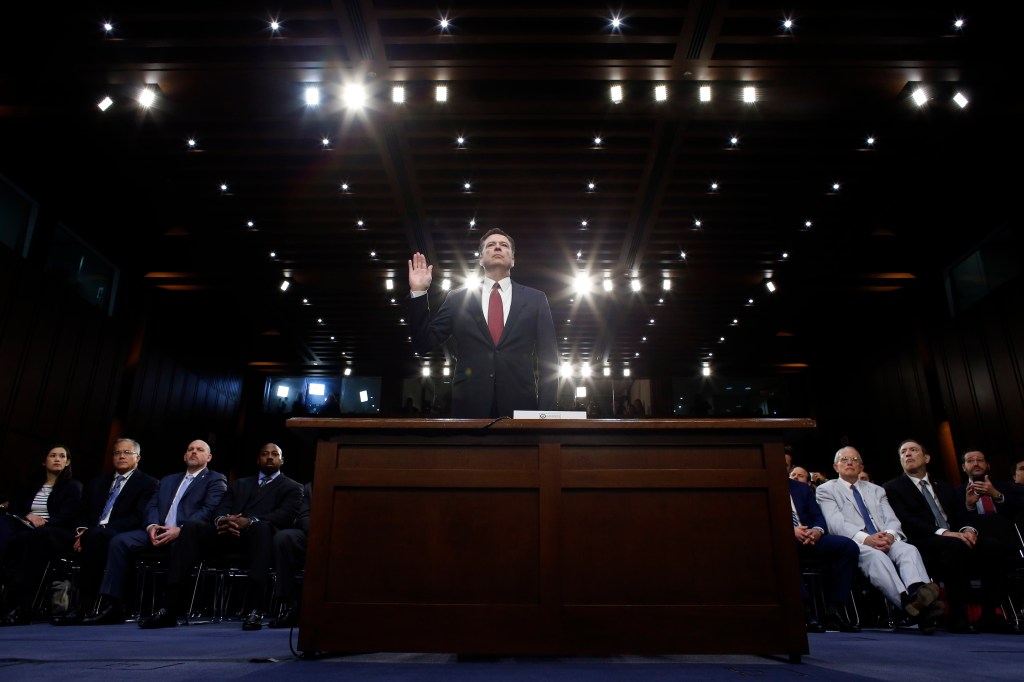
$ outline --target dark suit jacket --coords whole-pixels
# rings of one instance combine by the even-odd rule
[[[508,317],[498,344],[494,345],[484,318],[479,288],[461,289],[449,293],[436,316],[431,320],[427,295],[408,299],[408,308],[414,351],[422,353],[429,352],[451,338],[455,339],[452,414],[456,418],[492,418],[492,404],[497,398],[498,416],[512,416],[514,410],[553,410],[556,404],[558,353],[554,327],[548,300],[543,292],[512,282],[512,299]]]
[[[136,468],[124,484],[113,505],[107,526],[118,533],[141,528],[146,508],[158,484],[157,479]],[[97,527],[117,472],[95,477],[85,488],[82,503],[82,515],[79,520],[78,526],[93,529]]]
[[[884,487],[890,504],[900,521],[906,536],[911,543],[935,534],[939,527],[930,506],[924,497],[924,493],[906,473],[885,483]],[[966,525],[971,525],[966,522],[965,515],[966,510],[957,497],[952,486],[944,481],[936,480],[929,474],[929,481],[947,517],[951,530],[958,531]]]
[[[207,468],[189,485],[178,504],[177,522],[179,526],[188,521],[206,522],[213,518],[213,512],[221,502],[227,489],[227,481],[224,475]],[[154,524],[163,525],[172,504],[178,488],[187,473],[183,472],[163,477],[160,481],[158,491],[151,499],[146,511],[144,527]]]
[[[83,486],[81,482],[73,479],[67,479],[56,484],[47,499],[47,508],[49,515],[48,525],[73,530],[80,515],[80,508]],[[42,481],[33,487],[23,489],[20,495],[15,496],[11,501],[10,509],[13,513],[23,516],[31,512],[31,506],[35,495],[40,489]]]
[[[299,510],[294,523],[294,527],[308,534],[310,518],[311,503],[312,483],[306,483],[303,487],[303,495]]]
[[[824,533],[828,533],[828,526],[823,513],[816,500],[815,491],[812,487],[804,483],[790,479],[790,493],[801,524],[809,528],[820,527]]]
[[[262,487],[258,486],[258,473],[257,475],[235,480],[230,485],[214,515],[214,519],[227,514],[238,514],[258,518],[261,523],[267,523],[278,529],[291,528],[299,512],[302,501],[302,485],[282,474]]]

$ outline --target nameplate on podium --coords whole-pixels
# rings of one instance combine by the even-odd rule
[[[587,415],[586,411],[560,411],[556,410],[550,411],[518,410],[513,411],[513,419],[586,419]]]

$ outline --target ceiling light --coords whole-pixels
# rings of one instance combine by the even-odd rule
[[[832,191],[834,192],[838,192],[841,187],[841,186],[839,182],[834,182],[832,185]]]
[[[591,368],[589,362],[584,362],[581,367],[581,377],[587,378],[591,376]],[[585,392],[584,395],[585,398]]]
[[[401,104],[405,102],[405,88],[402,86],[396,86],[398,85],[392,87],[392,102],[396,104]]]
[[[589,191],[594,191],[596,188],[596,183],[592,182],[588,182],[587,187]]]
[[[753,298],[749,298],[747,302],[748,307],[749,305],[754,305],[754,300]]]
[[[364,226],[364,222],[362,219],[358,219],[360,220],[357,220],[357,226],[361,228],[362,227]]]
[[[364,106],[366,99],[366,89],[362,84],[354,83],[350,83],[345,86],[343,92],[343,100],[346,106],[354,109],[358,109]]]
[[[424,366],[421,371],[421,375],[424,377],[429,377],[431,373],[430,370],[429,366]]]
[[[475,218],[471,218],[469,222],[469,226],[470,228],[474,228],[476,223]]]
[[[747,86],[743,88],[743,101],[746,103],[757,103],[757,95],[756,88],[752,86]]]
[[[106,33],[109,33],[113,31],[114,27],[112,23],[110,22],[104,22],[103,24],[103,28]]]
[[[330,144],[330,140],[328,137],[324,137],[323,139],[322,137],[322,145],[327,148]]]
[[[685,251],[680,251],[680,259],[686,259],[687,255]]]
[[[222,183],[220,186],[220,190],[223,192],[227,192],[228,190],[228,186],[226,183]]]
[[[304,298],[303,297],[302,302],[304,305],[308,305],[309,303],[309,302],[308,298]]]
[[[711,368],[706,363],[702,368],[701,372],[703,377],[709,377],[711,374]]]
[[[710,190],[713,191],[717,191],[719,188],[717,181],[713,181],[710,185]]]
[[[269,257],[273,259],[277,257],[276,251],[270,251],[269,253]]]
[[[774,293],[776,290],[776,286],[772,280],[769,279],[765,281],[765,287],[770,293]]]
[[[313,395],[320,396],[325,395],[325,391],[326,385],[322,383],[310,383],[308,387],[308,394]]]
[[[578,294],[583,294],[591,292],[591,283],[590,278],[587,274],[579,273],[575,280],[575,289]]]
[[[284,292],[288,290],[291,284],[289,280],[286,279],[281,281],[280,287],[280,291]]]
[[[277,32],[281,29],[281,24],[276,20],[271,20],[269,24],[270,28],[272,32]]]
[[[377,257],[377,253],[375,250],[371,250],[368,255],[372,258],[376,258]]]
[[[586,228],[588,225],[588,221],[584,219],[585,220],[581,220],[581,227]]]
[[[285,385],[278,385],[276,393],[277,397],[283,398],[287,398],[289,394],[289,387]]]
[[[630,377],[632,371],[628,368],[623,368],[623,377]]]
[[[105,111],[113,104],[113,100],[109,96],[105,96],[97,105],[101,111]]]
[[[439,27],[443,30],[447,31],[450,27],[450,23],[447,18],[442,17],[439,21]]]
[[[662,287],[664,291],[668,291],[672,289],[671,288],[672,284],[670,279],[668,278],[664,278],[662,283]]]
[[[347,192],[351,189],[350,188],[349,184],[344,182],[341,184],[341,188],[343,192]]]
[[[811,220],[806,220],[804,224],[804,229],[808,229],[807,230],[811,229],[813,224]]]
[[[386,290],[390,291],[394,289],[394,280],[390,278],[389,278],[385,280],[385,286]]]
[[[630,284],[631,290],[635,292],[641,291],[641,281],[637,278],[632,278]]]
[[[710,86],[705,85],[699,87],[699,100],[702,102],[710,102],[712,98],[712,92]]]
[[[622,102],[623,97],[623,93],[622,86],[618,84],[610,86],[610,97],[612,102],[617,104]]]
[[[610,376],[611,374],[611,368],[609,367],[604,367],[602,370],[602,375],[606,377]]]
[[[611,279],[607,277],[603,279],[602,286],[604,291],[609,292],[613,291],[613,283]]]
[[[463,185],[463,189],[467,192],[471,190],[471,183],[469,182],[464,182]]]
[[[444,376],[450,376],[450,368],[445,366],[442,370],[443,377]]]
[[[734,136],[730,138],[730,145],[734,147],[738,145],[738,137]]]
[[[956,104],[962,108],[965,108],[970,101],[960,92],[956,92],[953,98],[953,100]]]
[[[694,222],[694,228],[698,228],[702,227],[702,221],[699,219],[695,219]]]
[[[912,94],[912,98],[914,102],[918,107],[923,106],[927,102],[928,98],[927,94],[923,88],[917,88]]]
[[[457,145],[461,147],[464,146],[465,142],[465,138],[461,135],[457,137],[456,142],[457,140]]]
[[[782,25],[785,30],[788,31],[792,30],[794,24],[792,20],[788,18],[787,18],[783,21]]]
[[[324,322],[322,318],[318,318],[317,321],[317,323],[321,325],[325,323]]]
[[[620,17],[616,16],[611,19],[611,27],[616,30],[620,28],[622,23]]]
[[[587,388],[584,386],[577,386],[576,389],[576,398],[586,398],[587,394]]]
[[[600,146],[602,143],[602,139],[599,135],[593,139],[593,141],[595,146]]]
[[[247,228],[252,229],[256,226],[255,225],[254,221],[250,220],[246,223]]]
[[[307,106],[314,107],[319,105],[320,101],[320,88],[313,86],[307,86],[304,92],[304,99]]]
[[[137,99],[140,105],[146,108],[152,107],[157,97],[155,91],[147,87],[140,90],[138,94]]]
[[[566,378],[570,378],[572,375],[572,366],[568,363],[562,363],[560,367],[559,372],[560,376]]]
[[[955,30],[962,30],[965,24],[965,20],[961,18],[957,18],[954,22],[953,26]]]
[[[194,149],[197,145],[197,140],[194,138],[189,138],[187,141],[187,145],[190,149]]]
[[[657,85],[655,88],[655,97],[656,101],[661,102],[666,101],[668,97],[667,92],[667,86],[663,85]]]
[[[345,368],[344,373],[343,371],[344,376],[349,376],[353,373],[352,372],[351,368]]]
[[[442,280],[441,285],[442,290],[446,291],[450,290],[451,286],[451,280],[448,278],[446,278]]]
[[[438,85],[435,89],[435,101],[439,103],[447,102],[448,96],[448,90],[447,86],[443,85]]]

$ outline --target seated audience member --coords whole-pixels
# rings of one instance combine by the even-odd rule
[[[79,595],[78,603],[66,613],[50,617],[53,625],[79,625],[83,616],[91,612],[99,590],[111,540],[119,533],[136,530],[142,526],[145,510],[157,486],[157,479],[138,469],[141,451],[139,443],[131,438],[118,438],[114,443],[112,456],[114,471],[94,478],[85,488],[82,501],[82,512],[76,532],[73,550],[79,553],[80,573],[78,581]]]
[[[239,552],[248,558],[248,594],[250,601],[256,605],[243,621],[242,629],[248,631],[261,629],[267,601],[273,557],[273,537],[278,529],[291,527],[298,512],[302,497],[302,485],[279,472],[283,462],[283,453],[277,445],[268,442],[261,450],[257,459],[260,474],[232,481],[214,516],[214,523],[186,521],[171,551],[171,561],[160,609],[153,615],[138,621],[143,629],[175,627],[181,607],[181,588],[186,582],[192,567],[204,556],[212,553]]]
[[[956,488],[958,501],[962,502],[967,512],[967,522],[976,527],[983,533],[996,538],[1004,544],[1004,548],[1008,553],[1016,544],[1015,532],[1012,527],[1014,518],[1021,510],[1021,504],[1011,482],[1003,482],[995,483],[990,480],[990,466],[983,451],[973,448],[969,448],[963,452],[961,460],[962,468],[967,477],[967,481]]]
[[[304,486],[302,502],[293,527],[280,530],[274,535],[273,542],[274,568],[277,577],[275,585],[275,596],[283,605],[283,611],[269,623],[269,628],[284,628],[297,626],[300,612],[301,600],[300,585],[295,575],[304,567],[307,548],[307,537],[310,519],[312,484],[308,483]]]
[[[1024,459],[1020,459],[1015,462],[1013,470],[1013,482],[1017,485],[1024,486]]]
[[[1004,593],[1002,575],[1005,570],[998,543],[979,535],[978,530],[964,521],[966,510],[950,484],[930,477],[927,468],[931,458],[922,444],[913,438],[900,443],[899,454],[904,474],[887,482],[884,486],[889,502],[900,521],[908,540],[918,548],[931,574],[945,583],[949,614],[948,628],[950,632],[972,634],[978,631],[969,621],[966,607],[972,573],[980,574],[982,607],[981,628],[988,631],[1001,632],[1009,630],[1006,621],[996,614],[996,608]]]
[[[849,621],[845,607],[849,601],[853,572],[856,566],[858,553],[855,543],[850,538],[826,534],[826,521],[815,499],[813,490],[809,485],[790,479],[789,484],[794,535],[800,559],[818,560],[828,565],[825,594],[826,602],[823,623],[818,621],[810,608],[806,608],[808,632],[825,632],[827,628],[844,632],[859,632],[860,628]],[[806,603],[810,598],[806,586],[802,584],[802,592]]]
[[[899,521],[888,502],[884,488],[858,478],[863,469],[863,459],[854,447],[845,447],[836,452],[833,465],[840,479],[827,481],[816,489],[816,498],[824,514],[830,533],[850,538],[857,543],[859,550],[858,567],[888,600],[918,623],[920,630],[928,634],[934,633],[936,621],[942,616],[944,604],[938,600],[939,588],[929,577],[918,549],[906,541]]]
[[[872,479],[870,475],[866,470],[862,470],[858,475],[858,480],[868,482],[872,482]]]
[[[118,534],[110,543],[100,591],[101,603],[97,613],[82,620],[84,625],[123,624],[125,617],[124,601],[125,585],[135,555],[144,549],[157,550],[170,553],[169,572],[177,577],[184,571],[186,575],[192,570],[192,564],[183,567],[175,564],[175,555],[172,550],[184,529],[186,522],[209,523],[227,488],[226,476],[207,468],[213,456],[206,441],[196,440],[190,443],[183,457],[186,467],[184,472],[162,477],[144,512],[143,519],[133,530]]]
[[[789,478],[796,481],[810,485],[808,471],[802,467],[796,466],[790,471]]]
[[[787,475],[791,473],[793,468],[793,451],[792,446],[788,445],[784,445],[784,456],[786,467]]]
[[[48,559],[61,551],[69,551],[74,541],[74,533],[82,492],[82,484],[72,478],[70,450],[62,445],[54,445],[46,454],[39,475],[20,492],[4,503],[6,515],[0,519],[0,565],[9,564],[12,569],[8,590],[15,605],[0,621],[0,625],[26,625],[30,623],[32,603]]]

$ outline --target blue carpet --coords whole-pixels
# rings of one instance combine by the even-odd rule
[[[766,680],[899,680],[906,682],[960,678],[1020,681],[1024,664],[1024,635],[951,635],[940,631],[930,638],[914,631],[811,634],[809,640],[811,653],[796,665],[783,657],[700,655],[577,657],[507,657],[471,659],[450,654],[382,653],[300,660],[293,657],[288,631],[242,632],[237,621],[160,630],[142,631],[136,625],[56,628],[45,624],[0,629],[0,681],[9,682],[66,679],[76,682],[134,679],[144,675],[146,680],[232,680],[257,679],[407,682],[518,681],[659,682],[684,678],[715,681],[756,678]]]

